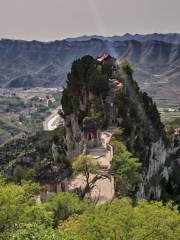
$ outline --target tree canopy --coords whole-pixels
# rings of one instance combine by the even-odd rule
[[[67,88],[65,89],[64,90],[62,98],[62,107],[65,115],[72,113],[74,109],[75,110],[79,103],[79,97],[82,97],[83,92],[85,95],[84,91],[92,94],[98,97],[102,96],[103,98],[107,94],[109,87],[108,83],[109,73],[106,67],[102,64],[98,62],[92,57],[87,55],[80,59],[74,61],[72,65],[71,71],[68,75]]]
[[[111,174],[115,176],[116,178],[117,186],[122,187],[122,185],[124,185],[123,189],[124,191],[123,192],[117,189],[116,190],[117,194],[124,195],[125,195],[130,191],[134,191],[135,188],[142,179],[141,172],[141,164],[138,158],[128,151],[126,147],[123,142],[119,140],[120,135],[122,134],[122,130],[121,129],[117,129],[113,134],[111,141],[111,145],[113,146],[113,153],[114,151],[111,167]]]
[[[7,184],[1,181],[0,190],[0,239],[5,240],[93,240],[97,240],[101,239],[106,240],[165,240],[176,240],[180,239],[180,215],[175,205],[170,202],[165,205],[161,202],[149,202],[145,200],[141,200],[134,206],[129,198],[116,199],[111,203],[96,206],[88,200],[79,200],[76,194],[68,193],[51,194],[42,204],[37,203],[37,196],[38,186],[29,182],[25,182],[20,185],[14,184]]]
[[[80,155],[74,159],[72,166],[74,173],[74,174],[79,175],[77,174],[82,174],[85,178],[86,183],[85,192],[83,195],[87,192],[90,192],[90,190],[93,186],[92,182],[93,184],[95,177],[91,180],[90,179],[90,174],[94,174],[97,175],[100,168],[100,166],[96,159],[93,159],[92,156],[88,155]],[[91,184],[92,186],[90,186]]]
[[[164,239],[169,240],[175,240],[180,239],[179,232],[180,234],[180,216],[176,208],[170,203],[164,206],[162,202],[152,202],[150,203],[144,200],[141,201],[134,207],[129,199],[122,199],[120,200],[116,200],[109,204],[102,205],[90,211],[84,213],[78,217],[76,216],[69,219],[63,223],[60,227],[61,231],[70,234],[75,234],[83,240],[97,240],[101,239],[106,240],[142,240],[140,239],[149,240],[160,240]]]

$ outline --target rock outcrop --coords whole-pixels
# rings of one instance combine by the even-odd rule
[[[156,199],[167,198],[168,185],[173,171],[172,163],[179,147],[175,149],[168,139],[155,104],[146,94],[141,92],[137,84],[133,79],[132,75],[133,71],[126,60],[113,66],[112,71],[106,71],[105,66],[90,57],[84,57],[83,59],[76,61],[72,68],[72,70],[68,77],[67,87],[64,91],[62,103],[63,105],[66,133],[67,155],[70,160],[82,152],[83,131],[82,124],[85,117],[91,117],[96,115],[97,119],[102,123],[101,127],[106,128],[114,125],[123,129],[123,133],[120,138],[126,145],[129,151],[138,157],[142,163],[143,180],[139,186],[136,196],[138,198]],[[173,192],[173,183],[170,187]]]

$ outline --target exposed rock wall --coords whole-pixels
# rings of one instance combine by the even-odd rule
[[[66,136],[67,156],[69,160],[71,160],[81,153],[82,153],[82,149],[81,142],[83,136],[82,130],[80,127],[78,123],[78,120],[76,114],[71,114],[65,118],[65,122]]]
[[[147,172],[146,173],[143,181],[140,185],[140,186],[139,190],[137,194],[137,198],[160,199],[161,195],[162,189],[160,184],[161,178],[165,178],[167,181],[169,177],[168,168],[165,166],[167,158],[168,155],[167,150],[161,138],[160,140],[151,144],[149,153],[148,162]]]

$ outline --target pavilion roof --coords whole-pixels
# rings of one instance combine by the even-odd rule
[[[84,120],[83,124],[83,128],[86,129],[95,129],[96,130],[100,128],[100,126],[98,122],[94,119],[86,119],[88,120]]]

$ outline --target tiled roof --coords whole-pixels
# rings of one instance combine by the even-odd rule
[[[87,119],[89,120],[85,120],[83,123],[83,128],[86,129],[99,129],[100,127],[98,122],[94,119]]]
[[[104,53],[104,54],[97,58],[97,61],[102,62],[108,58],[109,57],[111,56],[109,55]]]

